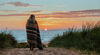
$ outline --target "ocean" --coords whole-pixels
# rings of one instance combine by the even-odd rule
[[[66,31],[67,30],[50,30],[44,31],[46,30],[40,30],[40,33],[42,42],[48,42],[58,35],[58,34],[60,35],[64,34],[62,33]],[[25,30],[8,30],[5,32],[10,32],[15,38],[18,42],[26,42],[27,41],[26,32]]]

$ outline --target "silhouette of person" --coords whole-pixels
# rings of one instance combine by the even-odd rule
[[[37,21],[35,19],[35,15],[31,15],[27,21],[26,27],[27,39],[28,44],[29,42],[30,50],[32,50],[36,47],[40,49],[41,50],[43,50],[43,47],[40,36],[40,33]]]

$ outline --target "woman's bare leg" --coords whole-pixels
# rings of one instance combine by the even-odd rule
[[[33,52],[33,45],[31,45],[31,49]]]
[[[30,49],[32,52],[33,48],[33,45],[31,43],[30,45]]]
[[[31,51],[31,44],[29,44],[30,48]]]

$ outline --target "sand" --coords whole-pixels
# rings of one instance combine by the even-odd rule
[[[82,55],[78,52],[76,52],[69,50],[61,48],[52,48],[48,47],[50,48],[44,48],[44,50],[40,50],[36,48],[32,51],[29,50],[29,48],[20,48],[8,49],[1,51],[0,50],[0,55]]]

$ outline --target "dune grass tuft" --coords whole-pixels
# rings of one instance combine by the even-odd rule
[[[92,25],[88,24],[83,25],[81,31],[79,30],[74,29],[76,28],[69,29],[69,31],[64,32],[63,35],[59,35],[50,41],[49,46],[51,47],[55,47],[68,48],[73,48],[81,50],[94,51],[99,52],[100,54],[100,22],[97,22],[97,23],[93,25],[92,23]]]
[[[0,33],[0,49],[5,48],[10,48],[18,46],[17,45],[17,41],[16,40],[11,33],[1,32]]]

